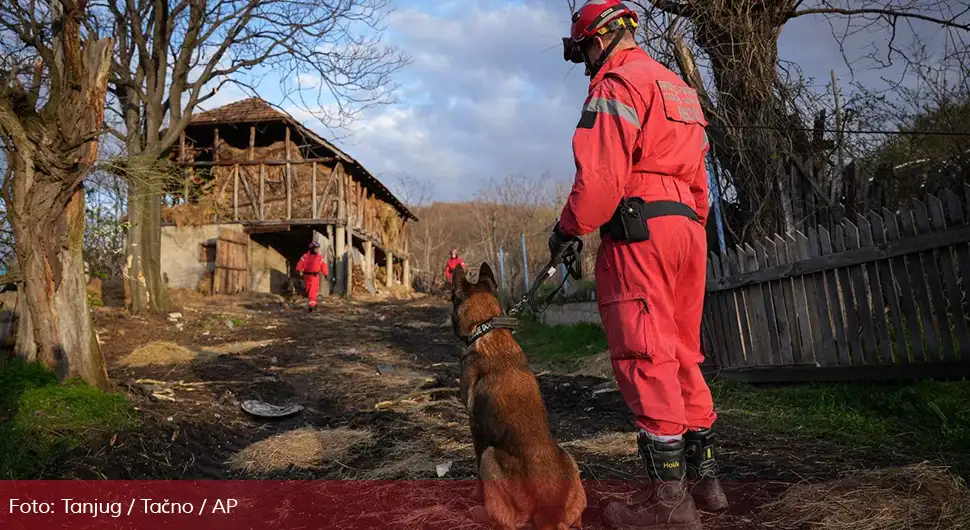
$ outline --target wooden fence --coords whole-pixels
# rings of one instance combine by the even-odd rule
[[[820,227],[729,250],[725,256],[710,255],[702,339],[708,364],[737,379],[771,381],[970,377],[970,185],[965,185],[961,197],[949,191],[938,196],[929,196],[895,212],[884,209],[857,216],[854,222],[845,220],[832,231]]]

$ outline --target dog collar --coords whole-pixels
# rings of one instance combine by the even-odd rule
[[[491,319],[475,327],[472,333],[466,341],[469,346],[473,344],[479,339],[491,332],[497,329],[507,329],[514,330],[517,325],[517,319],[512,317],[500,316]]]

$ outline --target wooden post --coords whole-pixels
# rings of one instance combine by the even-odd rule
[[[220,139],[219,138],[219,129],[215,127],[214,132],[213,152],[212,157],[213,161],[218,161],[218,148]]]
[[[353,283],[352,279],[353,277],[353,230],[348,227],[346,232],[347,242],[346,265],[346,295],[349,299],[352,295]]]
[[[256,130],[255,125],[251,125],[250,128],[249,149],[248,158],[250,161],[254,160],[254,154],[255,136]]]
[[[239,178],[239,166],[235,165],[233,168],[233,212],[234,220],[239,220],[238,211],[238,200]]]
[[[184,167],[180,167],[180,170],[184,180],[183,185],[183,199],[185,204],[189,203],[190,181],[189,175]],[[184,164],[185,160],[186,140],[184,131],[180,133],[179,142],[179,148],[178,157],[180,166]]]
[[[407,220],[405,220],[402,227],[403,245],[402,279],[402,283],[407,289],[411,289],[411,276],[409,258],[409,250],[407,230],[408,227]]]
[[[369,281],[373,282],[374,276],[374,253],[373,242],[368,240],[363,242],[364,248],[364,267],[365,281]]]
[[[265,165],[260,163],[259,170],[259,219],[263,220],[265,216],[265,210],[264,206],[265,200]]]
[[[339,273],[337,265],[339,262],[339,256],[336,251],[334,232],[334,227],[331,225],[326,225],[326,234],[330,251],[330,259],[328,265],[331,272],[331,279],[335,280],[332,285],[334,285],[329,292],[333,295],[339,287]]]
[[[388,248],[385,249],[386,261],[386,286],[390,289],[393,285],[394,278],[393,277],[393,252]]]
[[[335,232],[335,275],[339,289],[344,286],[344,277],[343,266],[345,257],[346,233],[345,235],[346,211],[346,202],[344,181],[342,164],[338,162],[334,170],[338,188],[338,203],[337,224]]]
[[[287,219],[292,219],[292,186],[290,174],[290,162],[291,158],[290,145],[290,129],[288,125],[285,131],[285,153],[286,157],[285,172],[286,202],[287,200]]]
[[[312,189],[311,212],[310,218],[316,218],[317,214],[317,163],[313,161],[311,168],[311,183]]]

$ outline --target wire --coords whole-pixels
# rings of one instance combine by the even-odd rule
[[[889,135],[912,136],[936,136],[959,137],[970,137],[970,132],[966,133],[951,131],[900,131],[880,130],[876,129],[870,130],[845,130],[841,131],[834,129],[796,128],[792,127],[748,125],[733,125],[729,126],[717,125],[708,125],[707,128],[714,129],[745,129],[770,130],[837,133],[846,134],[872,134]]]

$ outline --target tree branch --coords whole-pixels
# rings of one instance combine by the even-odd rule
[[[889,9],[868,8],[860,9],[847,9],[827,7],[821,7],[794,11],[788,16],[788,20],[803,16],[818,15],[857,16],[874,15],[883,17],[893,22],[899,19],[906,19],[919,20],[936,24],[941,26],[970,31],[970,24],[958,22],[956,18],[946,19],[934,17],[919,13]]]

